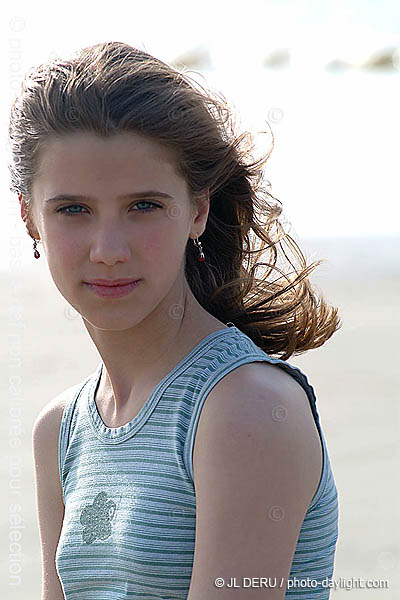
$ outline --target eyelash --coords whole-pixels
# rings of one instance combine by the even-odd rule
[[[70,205],[62,207],[56,210],[57,213],[62,213],[69,216],[80,215],[85,213],[79,212],[69,212],[66,210],[75,207],[85,208],[78,204],[72,204],[74,205]],[[152,202],[146,201],[141,201],[132,206],[136,206],[139,204],[146,204],[151,205],[151,208],[147,209],[138,209],[132,212],[134,212],[147,213],[157,209],[157,208],[161,208],[160,206]]]

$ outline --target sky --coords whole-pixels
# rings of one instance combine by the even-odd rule
[[[299,235],[391,235],[400,233],[397,143],[400,131],[400,119],[398,114],[400,73],[375,75],[356,68],[343,74],[328,74],[322,69],[329,60],[340,58],[358,66],[377,49],[391,45],[400,47],[400,3],[387,0],[336,0],[216,1],[204,0],[195,4],[179,0],[92,5],[74,0],[62,6],[47,2],[29,4],[23,0],[17,4],[6,3],[1,24],[3,49],[0,66],[4,88],[1,98],[0,180],[7,209],[4,217],[8,233],[24,232],[23,224],[15,224],[16,199],[8,191],[8,172],[5,152],[9,109],[26,70],[58,54],[62,56],[85,46],[105,41],[122,41],[141,48],[168,62],[189,50],[202,49],[209,54],[213,70],[204,74],[209,84],[223,92],[239,111],[245,126],[263,129],[267,118],[273,129],[275,148],[267,165],[268,179]],[[290,69],[281,71],[263,70],[262,61],[269,52],[280,48],[289,48],[293,57]],[[270,139],[260,136],[260,148],[266,151]],[[6,242],[0,239],[0,252]]]
[[[291,47],[300,56],[311,56],[318,47],[318,52],[360,56],[382,43],[399,40],[400,24],[400,3],[396,0],[251,0],[245,3],[237,0],[215,2],[210,0],[193,3],[181,0],[142,2],[121,2],[113,12],[108,4],[89,4],[73,0],[59,10],[51,2],[29,3],[24,0],[15,4],[7,3],[2,27],[10,33],[9,23],[13,20],[20,20],[20,31],[15,31],[23,41],[23,50],[27,62],[34,64],[53,51],[64,52],[76,47],[110,39],[137,44],[167,60],[192,47],[205,46],[216,62],[233,64],[233,58],[245,61],[275,47]]]

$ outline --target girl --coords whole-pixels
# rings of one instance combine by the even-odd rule
[[[23,219],[38,259],[41,242],[53,281],[63,296],[78,312],[102,359],[94,373],[54,398],[38,415],[33,432],[38,517],[43,559],[43,600],[79,600],[166,599],[213,600],[263,598],[328,599],[338,532],[338,496],[312,387],[304,373],[286,361],[291,356],[322,345],[341,326],[337,311],[314,293],[307,276],[319,263],[307,267],[302,252],[279,223],[280,207],[262,185],[263,160],[253,161],[248,134],[237,135],[226,101],[149,54],[120,42],[97,44],[79,51],[69,60],[55,60],[30,70],[12,107],[9,131],[12,151],[11,189],[18,194]],[[276,266],[285,255],[281,242],[290,244],[302,265],[293,278]],[[270,277],[277,270],[287,281]]]

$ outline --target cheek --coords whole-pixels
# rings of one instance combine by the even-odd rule
[[[157,259],[160,264],[170,264],[172,259],[177,260],[184,252],[186,245],[186,240],[181,230],[176,228],[169,228],[162,227],[158,228],[154,228],[141,238],[141,248],[144,252],[145,258],[152,259]]]
[[[159,254],[161,250],[165,247],[165,240],[166,238],[159,235],[153,233],[146,236],[142,239],[141,249],[145,252],[146,257],[152,255]]]
[[[82,248],[77,241],[69,236],[64,236],[60,235],[48,240],[48,248],[49,258],[51,259],[53,253],[55,256],[55,260],[61,264],[73,264],[78,261],[78,257],[82,254]]]
[[[73,274],[74,268],[82,261],[82,250],[77,239],[60,231],[52,231],[51,234],[47,235],[45,242],[46,246],[46,254],[49,268],[53,275],[57,277],[57,273],[63,274],[68,272]]]

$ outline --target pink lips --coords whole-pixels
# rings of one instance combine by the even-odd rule
[[[97,285],[112,286],[119,285],[123,285],[137,281],[140,281],[132,278],[128,279],[126,278],[124,279],[117,279],[113,280],[101,279],[95,279],[87,281],[86,283]]]
[[[110,280],[100,279],[95,279],[83,283],[92,291],[97,295],[104,298],[119,298],[128,294],[137,287],[141,280],[123,279]]]

